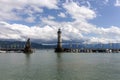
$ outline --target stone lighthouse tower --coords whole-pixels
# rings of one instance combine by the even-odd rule
[[[58,33],[57,31],[58,37],[57,48],[56,47],[55,52],[63,52],[62,44],[61,33],[61,29],[58,29]]]
[[[62,48],[62,44],[60,43],[62,43],[61,34],[61,30],[59,29],[57,33],[58,35],[58,37],[57,48]]]

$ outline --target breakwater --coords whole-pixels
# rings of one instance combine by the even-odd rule
[[[64,48],[62,52],[66,52],[79,53],[119,53],[120,51],[120,49],[78,49],[68,48]]]

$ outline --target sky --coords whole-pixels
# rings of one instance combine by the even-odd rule
[[[120,0],[43,0],[0,0],[0,40],[15,40],[24,41],[28,38],[31,38],[32,41],[41,43],[56,41],[57,39],[57,32],[59,28],[61,29],[62,33],[62,40],[65,41],[73,41],[77,42],[82,41],[85,43],[99,43],[97,42],[104,43],[120,43]]]

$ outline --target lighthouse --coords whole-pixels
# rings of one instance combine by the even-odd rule
[[[58,35],[58,37],[57,48],[62,48],[62,44],[60,43],[62,43],[61,34],[61,29],[59,29],[57,33]]]
[[[55,52],[63,52],[62,44],[61,33],[62,33],[60,28],[59,30],[58,28],[57,36],[58,34],[58,37],[57,48],[56,47]]]

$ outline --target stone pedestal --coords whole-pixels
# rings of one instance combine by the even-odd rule
[[[32,53],[33,52],[31,48],[30,38],[29,38],[26,43],[25,45],[24,52],[25,53]]]
[[[62,48],[55,48],[55,52],[64,52],[64,49]]]

